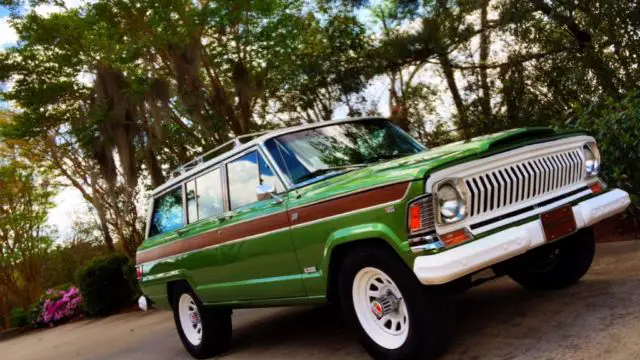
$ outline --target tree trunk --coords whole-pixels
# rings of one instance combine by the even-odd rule
[[[151,144],[147,144],[145,147],[145,156],[153,187],[158,187],[165,182],[165,178],[162,171],[160,164],[157,157],[155,153],[151,147]]]
[[[2,328],[1,326],[0,330],[5,330],[10,328],[10,311],[3,311],[2,315],[3,321]]]
[[[393,76],[391,85],[390,90],[390,119],[406,132],[410,132],[410,123],[408,117],[408,112],[401,95],[399,95],[395,88],[395,76]],[[397,75],[400,77],[403,75],[401,73]]]
[[[480,105],[483,117],[483,127],[487,130],[493,130],[494,126],[491,105],[491,95],[488,77],[488,71],[486,67],[488,61],[490,46],[490,36],[488,28],[488,10],[489,2],[488,0],[484,0],[481,9],[481,28],[479,50],[479,57],[480,65],[482,65],[479,70],[480,75],[481,89]]]
[[[465,107],[456,82],[454,73],[449,59],[446,53],[442,52],[439,55],[439,60],[449,88],[457,110],[461,129],[464,139],[471,139],[471,131]]]
[[[115,252],[115,248],[113,239],[111,236],[109,229],[105,212],[103,206],[98,201],[93,204],[96,209],[98,216],[100,224],[101,232],[102,230],[104,240],[106,247],[109,252]]]

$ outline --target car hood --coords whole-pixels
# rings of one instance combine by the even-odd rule
[[[304,197],[309,200],[337,196],[357,190],[406,181],[421,180],[434,171],[463,162],[492,155],[523,146],[581,134],[577,132],[558,132],[548,128],[522,128],[505,131],[433,148],[417,154],[389,161],[383,162],[326,179],[300,188],[296,190],[299,197]]]

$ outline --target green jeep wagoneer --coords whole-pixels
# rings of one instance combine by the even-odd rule
[[[445,349],[454,330],[454,310],[450,295],[486,280],[487,276],[507,275],[526,288],[542,290],[560,289],[575,283],[588,271],[594,256],[593,224],[622,211],[630,204],[629,195],[620,189],[610,189],[599,179],[600,157],[594,138],[578,133],[560,133],[544,128],[516,129],[428,150],[385,118],[364,118],[317,123],[238,138],[224,148],[216,149],[175,170],[171,180],[154,190],[149,204],[147,238],[136,254],[138,277],[145,294],[159,306],[173,310],[178,333],[188,352],[198,359],[225,351],[231,343],[231,311],[236,308],[311,304],[337,302],[366,350],[376,359],[433,359]]]

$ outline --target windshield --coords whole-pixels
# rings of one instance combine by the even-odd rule
[[[383,119],[373,119],[339,124],[299,131],[267,140],[264,144],[282,171],[294,185],[301,186],[330,176],[334,176],[370,164],[414,154],[426,149],[398,127]]]

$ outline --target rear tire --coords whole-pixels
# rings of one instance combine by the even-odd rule
[[[205,359],[222,353],[230,349],[232,330],[231,311],[224,309],[216,309],[206,308],[191,289],[185,286],[181,286],[174,291],[173,306],[174,319],[178,334],[186,350],[196,359]]]
[[[393,253],[381,247],[367,246],[353,250],[344,260],[339,277],[339,287],[341,303],[344,315],[349,325],[353,328],[366,351],[375,359],[395,360],[404,359],[433,359],[442,353],[450,342],[453,332],[455,318],[453,305],[448,294],[443,288],[425,287],[418,281],[414,273]]]
[[[591,228],[587,228],[559,241],[537,248],[510,261],[507,266],[507,275],[524,287],[533,290],[553,290],[565,288],[578,282],[588,271],[593,261],[595,254],[595,238]]]

